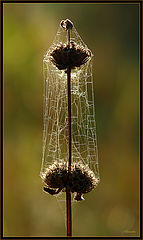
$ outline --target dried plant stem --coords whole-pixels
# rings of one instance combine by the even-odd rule
[[[68,170],[70,173],[71,169],[71,165],[72,151],[71,145],[72,147],[72,143],[71,128],[71,69],[69,66],[67,69],[67,83],[68,99],[68,129],[69,145],[69,155]],[[66,198],[67,214],[67,235],[68,237],[72,236],[72,225],[71,208],[71,193],[69,189],[67,187],[66,192]],[[70,29],[68,29],[68,46],[70,43]]]
[[[72,228],[71,213],[71,193],[68,189],[66,192],[66,199],[67,213],[67,237],[71,237],[72,235]]]
[[[71,128],[71,71],[70,67],[68,67],[67,72],[67,80],[68,96],[68,129],[69,145],[69,160],[68,169],[70,172],[71,168],[71,163],[72,153],[71,149],[72,143]]]

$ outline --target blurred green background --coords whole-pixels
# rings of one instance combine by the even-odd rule
[[[42,156],[42,126],[43,70],[43,57],[55,37],[60,21],[67,18],[72,20],[79,34],[94,54],[93,69],[95,96],[98,145],[101,182],[95,191],[85,195],[86,200],[73,206],[73,236],[137,236],[139,232],[139,8],[138,4],[79,4],[75,3],[17,4],[4,3],[4,10],[4,236],[65,236],[65,212],[56,198],[44,193],[42,189],[42,183],[39,176]]]

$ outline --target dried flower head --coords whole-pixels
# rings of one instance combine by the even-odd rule
[[[91,52],[86,50],[82,47],[73,42],[70,42],[70,45],[66,44],[62,44],[58,45],[57,46],[50,54],[50,59],[59,70],[63,70],[68,68],[66,67],[70,67],[72,69],[76,68],[74,67],[79,67],[84,64],[89,60],[91,56]]]
[[[64,20],[62,20],[60,24],[63,29],[67,31],[68,29],[72,29],[73,27],[73,23],[68,19]]]
[[[99,181],[99,179],[95,177],[94,173],[93,173],[87,165],[84,165],[80,162],[71,164],[71,170],[69,173],[67,163],[63,161],[64,162],[57,163],[59,162],[55,162],[47,168],[44,175],[43,176],[43,181],[45,184],[44,190],[49,193],[53,195],[58,194],[61,190],[65,192],[66,188],[72,192],[72,193],[76,193],[74,199],[78,201],[83,200],[82,195],[89,192],[96,187]]]

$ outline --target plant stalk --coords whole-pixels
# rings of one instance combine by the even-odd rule
[[[67,83],[68,99],[68,129],[69,145],[69,157],[68,168],[68,172],[72,171],[71,170],[71,166],[72,152],[72,144],[71,127],[71,70],[70,65],[67,69]],[[72,235],[72,224],[71,207],[71,193],[69,189],[67,187],[66,192],[66,200],[67,216],[67,237],[71,237]],[[68,45],[70,45],[70,29],[68,29]]]

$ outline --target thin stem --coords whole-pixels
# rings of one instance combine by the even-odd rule
[[[71,71],[70,67],[68,67],[67,72],[67,80],[68,96],[68,129],[69,145],[69,160],[68,169],[70,172],[71,168],[71,160],[72,154],[71,147],[72,143],[71,130]]]
[[[68,29],[68,45],[70,45],[70,29]]]
[[[67,213],[67,237],[71,237],[72,235],[72,226],[71,211],[71,193],[67,188],[66,193],[66,199]]]
[[[70,65],[67,69],[67,83],[68,99],[68,129],[69,145],[69,156],[68,169],[69,174],[71,170],[71,165],[72,151],[72,147],[71,149],[72,144],[71,129],[71,70]],[[69,189],[67,187],[66,192],[66,198],[67,214],[67,236],[70,237],[72,236],[72,225],[71,208],[71,193]],[[70,45],[70,29],[68,29],[68,45]]]

